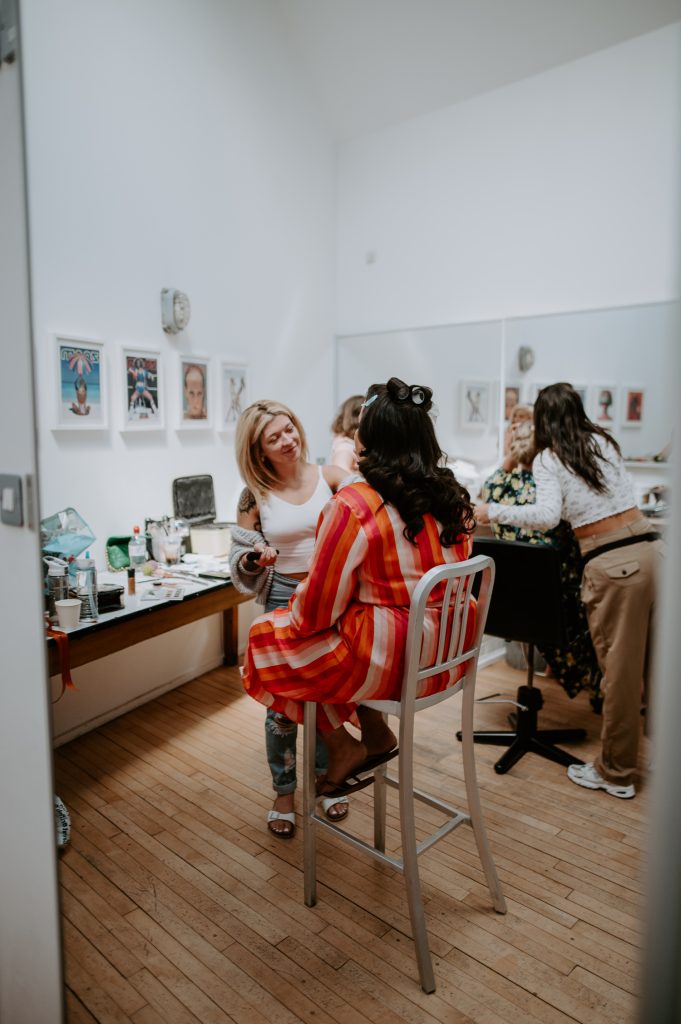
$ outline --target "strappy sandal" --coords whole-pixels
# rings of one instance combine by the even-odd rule
[[[346,818],[349,810],[349,804],[346,796],[340,796],[334,797],[322,796],[321,801],[322,809],[329,821],[336,822],[340,821]],[[336,813],[331,813],[334,809]]]
[[[267,826],[270,832],[278,838],[292,838],[295,833],[295,812],[278,812],[274,810],[269,810],[267,814]],[[282,821],[285,827],[281,828],[273,828],[272,822]]]

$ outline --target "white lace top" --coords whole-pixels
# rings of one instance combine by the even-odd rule
[[[602,493],[596,492],[580,477],[564,466],[549,448],[535,456],[532,469],[536,484],[536,500],[534,504],[511,506],[494,503],[489,503],[489,517],[491,522],[531,529],[548,529],[557,525],[562,518],[574,528],[589,524],[636,506],[632,481],[621,457],[610,443],[596,435],[596,440],[607,461],[599,462],[607,489]]]

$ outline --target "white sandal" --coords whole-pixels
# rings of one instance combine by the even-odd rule
[[[321,802],[324,813],[329,820],[333,822],[344,820],[348,813],[349,809],[349,802],[346,796],[338,797],[322,797]],[[339,805],[344,805],[346,809],[343,814],[329,815],[329,809]]]
[[[278,838],[292,838],[295,832],[295,812],[278,812],[272,809],[267,812],[267,825],[270,832]],[[275,821],[282,821],[289,824],[292,827],[283,829],[276,829],[271,827],[271,823]]]

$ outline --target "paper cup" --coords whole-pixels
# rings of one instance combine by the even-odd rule
[[[55,601],[55,607],[59,625],[62,629],[67,630],[75,628],[79,625],[81,610],[81,600],[77,599],[66,599]]]

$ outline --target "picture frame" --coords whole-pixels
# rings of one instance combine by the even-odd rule
[[[459,413],[459,427],[464,430],[483,430],[489,427],[491,422],[493,397],[492,392],[492,382],[488,380],[468,380],[460,382]]]
[[[573,383],[572,386],[579,396],[582,402],[585,411],[587,411],[588,405],[588,385],[581,383]]]
[[[235,429],[238,418],[248,404],[248,366],[244,363],[223,360],[220,365],[220,377],[219,381],[220,389],[220,417],[219,430],[225,432],[230,432]]]
[[[60,333],[53,335],[53,345],[56,364],[56,413],[53,429],[64,430],[104,429],[108,428],[106,378],[106,372],[103,342]]]
[[[524,401],[524,404],[534,405],[538,394],[543,388],[547,386],[546,382],[529,381],[526,386]]]
[[[521,399],[522,387],[519,381],[506,382],[504,389],[504,423],[507,424],[510,422],[510,417],[513,409],[516,405],[521,404]]]
[[[206,429],[211,427],[213,410],[211,362],[210,357],[181,354],[179,358],[179,379],[178,384],[179,416],[178,429]]]
[[[161,353],[157,351],[125,346],[121,351],[120,368],[123,379],[123,431],[163,429],[165,416],[165,404],[162,383],[162,366]]]
[[[603,427],[612,428],[617,425],[618,415],[618,406],[619,390],[617,386],[611,384],[595,385],[590,390],[590,415],[594,422]]]
[[[640,428],[644,422],[645,400],[645,389],[639,386],[623,386],[622,391],[622,399],[620,425],[626,428]]]

